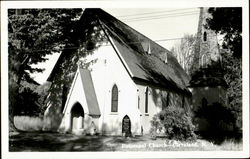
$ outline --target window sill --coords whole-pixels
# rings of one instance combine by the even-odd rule
[[[110,115],[118,115],[118,112],[111,112]]]

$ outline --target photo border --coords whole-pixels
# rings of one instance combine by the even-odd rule
[[[226,157],[230,158],[234,157],[239,158],[245,158],[249,157],[249,1],[241,0],[225,0],[219,1],[213,0],[209,1],[187,0],[181,0],[173,1],[169,0],[165,1],[159,1],[155,0],[155,1],[85,1],[50,1],[48,4],[48,1],[2,1],[1,4],[1,133],[2,141],[1,139],[2,157],[5,158],[22,158],[27,159],[32,158],[58,158],[62,159],[67,158],[75,158],[73,159],[82,158],[187,158],[185,157],[199,158],[204,157],[209,158],[214,157],[219,158]],[[7,56],[8,48],[8,34],[7,9],[12,8],[78,8],[81,6],[84,8],[170,8],[207,7],[243,7],[243,13],[242,17],[243,21],[243,29],[242,33],[243,41],[242,66],[243,70],[242,77],[242,91],[243,99],[242,97],[243,109],[243,150],[241,151],[171,151],[161,152],[163,151],[149,152],[9,152],[9,143],[8,112],[8,54]]]

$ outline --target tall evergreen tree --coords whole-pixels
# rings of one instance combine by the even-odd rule
[[[223,43],[223,47],[224,49],[228,49],[232,52],[234,57],[239,58],[241,58],[242,54],[242,9],[241,7],[237,7],[233,8],[227,7],[229,8],[209,8],[208,12],[212,15],[212,17],[207,19],[207,27],[213,30],[217,33],[224,35]]]
[[[239,8],[209,8],[209,13],[211,14],[211,18],[208,17],[206,27],[211,29],[224,36],[222,45],[225,50],[221,51],[222,52],[223,66],[224,77],[229,87],[227,90],[227,93],[229,105],[228,106],[235,116],[236,120],[237,118],[235,125],[237,129],[242,129],[242,8],[238,7]]]
[[[19,89],[23,87],[22,82],[23,81],[36,84],[36,82],[30,77],[30,73],[37,72],[42,72],[43,69],[36,68],[31,66],[33,65],[47,60],[45,57],[46,55],[54,53],[59,53],[66,45],[71,46],[75,46],[71,42],[73,37],[75,37],[73,29],[79,20],[80,16],[82,12],[82,9],[8,9],[8,33],[9,71],[9,115],[10,132],[11,131],[16,129],[13,123],[15,108],[19,106],[18,97],[23,89]]]

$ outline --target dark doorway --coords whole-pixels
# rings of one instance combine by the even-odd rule
[[[76,105],[75,103],[71,110],[71,128],[72,132],[79,130],[84,128],[84,111],[80,103],[76,103]]]
[[[131,123],[130,119],[127,115],[125,116],[124,117],[122,121],[122,134],[126,136],[124,137],[130,137],[132,135],[131,132]]]

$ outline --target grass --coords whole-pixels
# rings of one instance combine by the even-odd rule
[[[130,139],[131,141],[127,143],[121,143],[114,141],[109,143],[108,145],[110,145],[114,147],[116,151],[241,151],[243,146],[241,142],[237,142],[233,140],[226,140],[220,145],[218,145],[203,139],[199,139],[195,141],[188,141],[168,140],[163,138],[159,138],[155,140],[148,139],[135,142],[132,141],[135,139]]]
[[[243,146],[242,147],[242,142],[237,142],[234,140],[228,139],[223,142],[219,145],[208,141],[203,139],[199,139],[195,141],[186,141],[168,140],[164,138],[158,138],[155,140],[153,140],[148,136],[127,138],[119,136],[83,136],[85,135],[78,136],[70,134],[49,133],[43,132],[38,133],[34,132],[30,132],[26,133],[22,132],[20,134],[14,135],[10,137],[10,145],[9,150],[13,152],[28,151],[35,151],[33,152],[42,151],[61,151],[65,152],[72,151],[135,151],[143,151],[141,152],[150,151],[241,151]]]
[[[236,151],[241,151],[243,146],[242,143],[242,141],[237,141],[233,139],[228,139],[224,141],[219,147],[221,150],[225,150]]]
[[[38,117],[21,116],[15,116],[14,119],[14,123],[17,129],[18,128],[19,130],[28,131],[41,131],[43,127],[43,119]]]
[[[44,124],[43,119],[38,117],[20,116],[14,116],[14,122],[15,126],[20,130],[26,131],[28,132],[21,132],[10,136],[10,150],[17,151],[80,151],[240,151],[244,148],[242,142],[234,139],[226,139],[221,142],[215,142],[203,139],[198,139],[195,141],[187,141],[169,140],[165,138],[158,138],[154,140],[148,136],[127,138],[116,136],[118,137],[106,136],[75,136],[70,134],[66,134],[50,133],[42,132],[43,124]],[[57,149],[52,149],[54,147]]]

